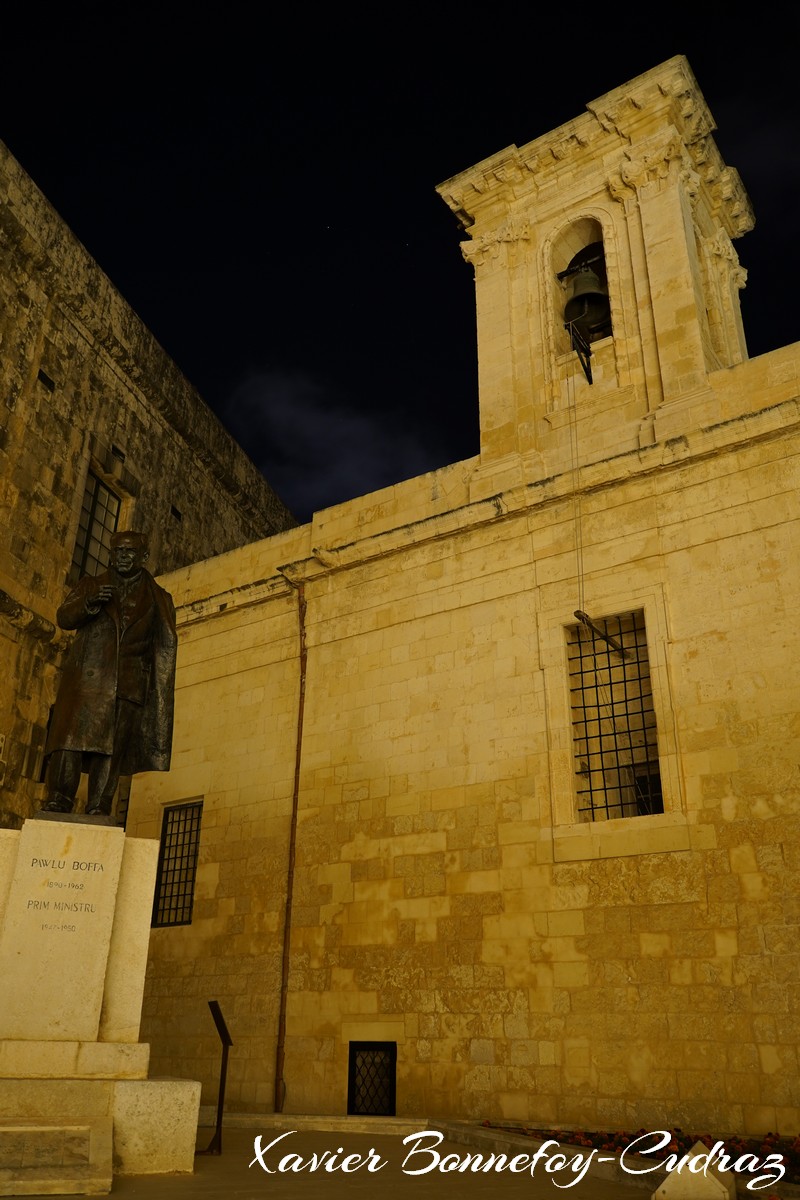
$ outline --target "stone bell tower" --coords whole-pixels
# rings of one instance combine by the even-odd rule
[[[746,359],[738,292],[746,280],[731,241],[753,227],[752,212],[736,171],[725,165],[711,135],[715,125],[685,57],[676,57],[587,105],[587,113],[520,148],[512,145],[441,185],[438,190],[470,234],[462,250],[474,267],[476,279],[482,463],[473,482],[474,498],[632,451],[681,430],[681,411],[691,410],[693,422],[712,400],[709,377]],[[586,329],[584,364],[565,323],[565,309],[573,297],[568,315],[585,310],[578,301],[587,296],[596,310]]]

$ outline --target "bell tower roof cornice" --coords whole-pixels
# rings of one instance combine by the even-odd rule
[[[648,169],[657,142],[663,142],[664,158],[686,153],[693,169],[708,189],[710,206],[732,239],[753,228],[751,205],[736,171],[725,164],[711,135],[716,125],[685,56],[677,56],[591,102],[580,116],[520,147],[511,145],[441,184],[436,189],[472,237],[484,235],[524,207],[530,215],[541,205],[548,209],[548,201],[564,183],[565,175],[573,177],[578,170],[607,184],[616,198],[622,198],[629,188],[630,194]],[[636,148],[648,145],[644,158]]]

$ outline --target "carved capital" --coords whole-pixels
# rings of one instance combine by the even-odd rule
[[[744,288],[747,278],[747,271],[740,265],[736,251],[725,229],[720,229],[712,236],[704,239],[704,247],[707,253],[721,259],[728,264],[729,276],[733,284],[739,289]]]
[[[669,174],[673,163],[682,158],[683,148],[681,139],[677,133],[673,133],[667,140],[646,149],[636,155],[630,153],[621,163],[619,173],[621,183],[628,188],[638,190],[647,184],[665,179]]]
[[[616,173],[607,179],[607,189],[612,200],[622,203],[635,197],[636,193],[634,188],[625,183],[620,174]]]
[[[701,181],[699,175],[694,171],[687,167],[680,172],[680,181],[693,206],[694,206],[699,197],[700,193]]]
[[[488,258],[494,259],[498,257],[501,245],[505,243],[513,243],[530,240],[530,222],[526,219],[513,219],[489,234],[476,237],[472,241],[461,243],[462,256],[474,266],[482,265]]]

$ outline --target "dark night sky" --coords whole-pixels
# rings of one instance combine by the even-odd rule
[[[458,224],[433,189],[436,184],[514,142],[521,145],[582,113],[586,103],[678,53],[686,54],[718,124],[717,140],[726,161],[738,169],[755,205],[757,226],[736,246],[750,277],[742,304],[751,356],[797,340],[797,211],[798,181],[797,17],[778,29],[726,30],[722,15],[686,17],[685,29],[646,33],[639,12],[611,13],[578,5],[565,21],[536,18],[536,6],[496,5],[479,21],[444,13],[367,9],[277,20],[274,9],[256,6],[132,8],[77,4],[62,12],[36,9],[6,29],[0,92],[0,137],[300,519],[315,510],[478,452],[473,273],[460,257]]]

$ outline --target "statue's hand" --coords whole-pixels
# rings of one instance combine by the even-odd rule
[[[93,593],[87,596],[86,601],[86,610],[93,615],[99,612],[101,606],[107,603],[112,598],[113,592],[113,588],[108,584],[104,584],[95,589]]]

